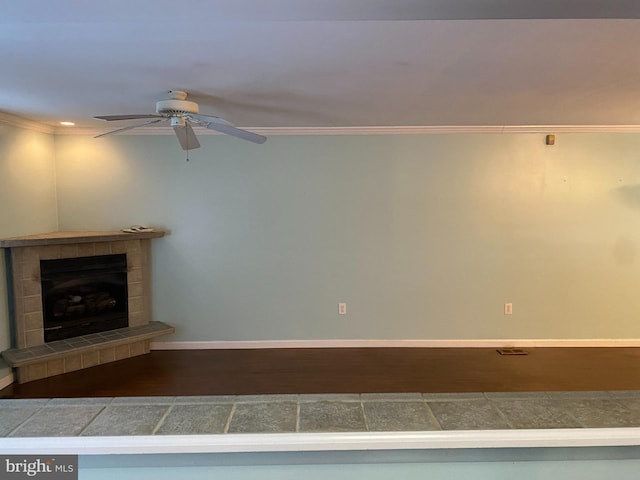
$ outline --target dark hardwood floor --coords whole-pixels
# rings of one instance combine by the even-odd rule
[[[490,348],[461,349],[443,348],[355,348],[350,349],[290,349],[154,351],[146,355],[21,385],[13,384],[0,391],[0,398],[84,397],[101,396],[150,396],[321,393],[528,391],[589,390],[623,390],[640,389],[640,348],[528,348],[529,356],[502,356]]]

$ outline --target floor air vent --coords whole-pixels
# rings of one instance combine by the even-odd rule
[[[501,349],[497,349],[496,351],[501,355],[528,355],[528,352],[524,350],[516,348],[505,348]]]

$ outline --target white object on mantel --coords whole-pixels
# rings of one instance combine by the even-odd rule
[[[127,233],[135,233],[150,232],[154,232],[154,228],[147,227],[140,225],[134,225],[130,227],[122,229],[121,231]]]

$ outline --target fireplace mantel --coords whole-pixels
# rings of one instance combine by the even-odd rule
[[[151,239],[164,237],[165,231],[155,230],[145,232],[97,231],[63,231],[0,239],[0,248],[5,249],[5,260],[8,280],[9,312],[12,335],[12,349],[2,353],[8,363],[15,369],[20,383],[44,378],[149,352],[151,337],[173,333],[173,326],[151,321],[150,286],[150,266]],[[63,346],[60,342],[46,343],[44,339],[43,314],[43,300],[40,265],[42,261],[106,255],[125,254],[127,267],[128,327],[102,333],[69,338]]]
[[[9,248],[35,246],[75,244],[83,243],[100,242],[121,241],[160,238],[164,236],[166,232],[159,230],[152,230],[154,231],[128,233],[120,231],[69,231],[53,232],[0,239],[0,248]]]

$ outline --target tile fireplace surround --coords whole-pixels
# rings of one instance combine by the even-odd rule
[[[166,324],[150,321],[150,277],[149,273],[151,239],[163,237],[165,233],[161,231],[128,233],[118,232],[57,232],[5,239],[0,239],[0,248],[6,249],[5,253],[10,301],[10,319],[13,328],[14,346],[2,354],[9,365],[15,368],[18,382],[22,383],[139,355],[149,352],[151,338],[172,333],[174,329]],[[40,260],[47,260],[95,256],[109,254],[126,254],[127,263],[128,315],[129,327],[45,343],[44,338],[42,297],[40,273]]]

